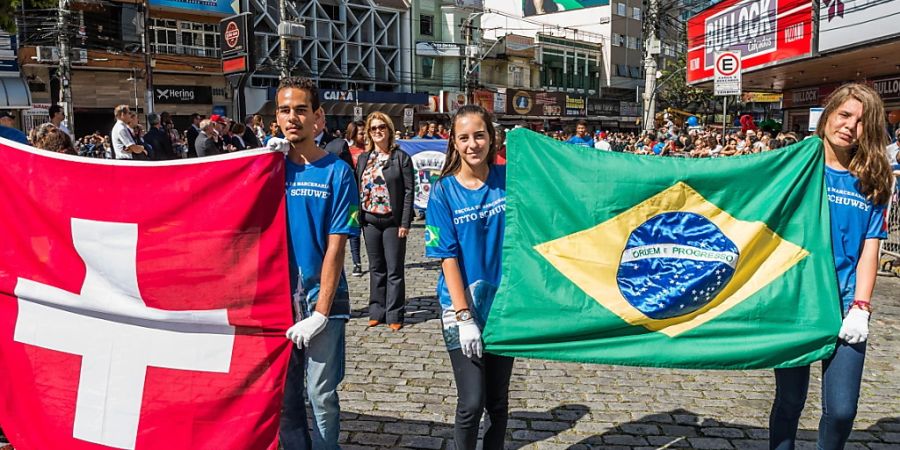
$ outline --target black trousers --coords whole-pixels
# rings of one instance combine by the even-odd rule
[[[361,263],[360,249],[361,245],[360,236],[351,236],[348,238],[350,245],[351,254],[353,265],[360,265]]]
[[[458,399],[454,429],[454,437],[457,450],[470,450],[476,448],[479,426],[483,412],[487,410],[489,422],[486,426],[483,442],[483,450],[503,450],[508,419],[508,393],[514,358],[486,353],[480,358],[476,357],[470,358],[466,357],[459,348],[449,352],[458,394]]]
[[[393,222],[392,218],[388,215],[377,215],[365,212],[364,216],[365,224],[363,230],[369,262],[370,288],[369,315],[370,319],[388,323],[403,323],[405,302],[405,276],[404,269],[407,238],[398,238],[398,228]]]

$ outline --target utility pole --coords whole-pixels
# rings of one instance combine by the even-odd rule
[[[151,24],[149,0],[144,0],[143,4],[144,8],[144,34],[143,38],[144,54],[145,75],[146,83],[145,106],[145,117],[154,112],[153,78],[152,75],[152,65],[150,24]]]
[[[71,77],[71,65],[69,43],[69,34],[67,29],[66,18],[68,14],[68,0],[59,0],[59,4],[57,18],[58,21],[57,28],[58,33],[57,38],[59,50],[59,65],[58,74],[60,85],[60,101],[63,105],[69,130],[74,132],[75,128],[73,106],[70,83]]]
[[[465,50],[465,65],[463,73],[463,80],[466,103],[470,103],[470,84],[469,82],[471,58],[469,48],[470,50],[471,34],[471,15],[464,23],[463,32],[465,35],[466,42],[464,52]]]
[[[471,85],[470,80],[471,73],[474,69],[472,66],[472,57],[471,46],[473,29],[472,22],[475,18],[481,16],[485,12],[474,12],[467,17],[462,26],[462,31],[465,35],[465,67],[464,67],[462,83],[464,84],[464,89],[466,101],[467,104],[472,103],[470,96]]]
[[[659,24],[658,5],[658,0],[648,0],[648,10],[644,12],[646,27],[644,31],[645,39],[644,45],[645,55],[644,61],[645,81],[645,87],[643,95],[644,125],[644,131],[650,131],[655,129],[655,95],[657,75],[657,66],[656,55],[659,51],[658,24]]]
[[[289,57],[288,38],[287,33],[285,33],[280,29],[279,31],[280,63],[281,78],[286,78],[290,76],[289,63]],[[287,9],[286,0],[279,0],[279,5],[280,23],[285,23],[287,20]]]

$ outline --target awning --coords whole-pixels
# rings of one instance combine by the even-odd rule
[[[0,108],[5,109],[27,109],[31,108],[31,97],[26,81],[19,77],[15,76],[13,77],[0,77]]]
[[[358,105],[353,102],[324,102],[322,106],[327,116],[337,117],[342,116],[348,116],[352,118],[355,106],[359,106],[363,108],[363,115],[365,116],[372,112],[379,111],[391,117],[403,117],[405,108],[414,108],[421,105],[416,105],[401,103],[372,103],[360,102]]]
[[[421,107],[424,105],[418,105],[399,103],[373,103],[361,102],[357,105],[362,107],[364,116],[372,112],[379,111],[384,113],[391,117],[403,117],[405,108],[412,108]],[[352,118],[356,102],[334,102],[326,101],[321,104],[326,116],[333,117],[348,116]],[[257,113],[266,116],[275,116],[275,100],[268,100]]]

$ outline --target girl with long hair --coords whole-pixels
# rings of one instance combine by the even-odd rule
[[[823,142],[825,153],[825,179],[831,222],[832,246],[840,297],[843,320],[834,354],[822,362],[822,413],[818,429],[818,448],[824,450],[842,449],[851,433],[857,409],[868,335],[868,324],[872,308],[871,302],[878,266],[879,240],[886,238],[886,209],[891,193],[891,172],[885,153],[887,142],[884,126],[885,119],[883,103],[876,92],[867,86],[853,83],[842,86],[830,95],[817,125],[816,136]],[[811,366],[775,369],[776,393],[770,417],[770,449],[794,449],[799,420],[807,395]]]
[[[399,331],[403,327],[405,311],[405,276],[404,269],[407,238],[413,215],[414,178],[412,158],[394,142],[394,126],[389,116],[381,112],[373,112],[366,118],[365,129],[368,134],[366,141],[366,152],[359,155],[355,171],[360,191],[360,208],[359,221],[363,231],[369,263],[370,287],[369,316],[370,328],[386,322],[393,331]]]
[[[458,396],[454,429],[455,446],[460,450],[475,449],[482,412],[486,409],[491,420],[484,433],[483,449],[488,450],[503,449],[508,417],[508,393],[514,358],[484,353],[481,332],[488,318],[501,275],[501,257],[506,201],[506,175],[505,166],[495,164],[498,145],[490,114],[478,105],[465,105],[458,110],[451,121],[447,155],[441,175],[431,191],[426,216],[426,256],[441,259],[441,269],[436,290],[442,309],[442,329],[453,370]]]

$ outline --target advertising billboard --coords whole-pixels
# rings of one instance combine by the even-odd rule
[[[897,15],[900,11],[900,7],[895,0],[824,0],[819,2],[819,12],[818,51],[823,52],[840,49],[893,36],[900,35],[900,27],[897,27]]]
[[[609,0],[522,0],[523,11],[525,16],[532,16],[586,8],[592,7],[609,5]]]
[[[531,116],[553,116],[557,117],[562,116],[566,105],[566,95],[563,93],[553,92],[535,91],[516,89],[517,90],[507,89],[507,103],[506,114],[512,115]],[[584,99],[579,104],[573,97],[573,110],[580,104],[583,109]]]
[[[175,9],[195,12],[221,14],[224,15],[233,15],[239,11],[239,0],[149,0],[150,7],[159,8]]]
[[[808,0],[727,0],[713,6],[688,20],[687,82],[694,83],[710,80],[714,77],[715,53],[725,51],[741,52],[742,73],[812,55],[812,2]]]

